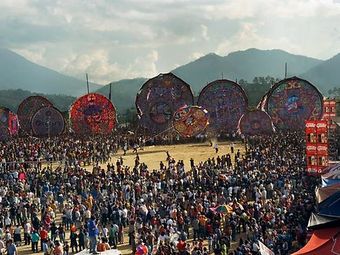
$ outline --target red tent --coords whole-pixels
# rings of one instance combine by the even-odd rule
[[[332,228],[327,228],[316,230],[314,232],[311,238],[308,242],[303,248],[296,252],[291,255],[340,255],[340,227],[334,227]]]

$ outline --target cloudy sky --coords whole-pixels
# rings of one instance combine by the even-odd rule
[[[322,59],[327,59],[340,52],[340,0],[171,0],[0,0],[0,47],[11,49],[32,61],[78,78],[84,78],[84,73],[88,72],[92,81],[99,83],[104,83],[125,78],[144,77],[151,77],[161,72],[168,72],[178,66],[194,60],[212,51],[223,56],[233,51],[251,48],[269,49],[278,48],[297,54],[301,54]]]

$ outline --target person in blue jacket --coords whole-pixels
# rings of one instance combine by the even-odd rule
[[[90,253],[97,254],[96,248],[97,246],[97,237],[99,233],[99,231],[95,221],[95,217],[93,215],[90,220],[87,222],[87,226],[89,235],[90,243]]]

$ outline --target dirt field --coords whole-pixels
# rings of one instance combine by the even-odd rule
[[[144,148],[144,150],[138,150],[138,154],[140,158],[140,162],[145,162],[150,169],[159,169],[159,165],[161,160],[165,165],[167,156],[166,152],[168,151],[171,157],[175,158],[177,160],[183,160],[186,166],[190,165],[190,159],[193,158],[196,164],[209,158],[220,156],[230,153],[230,146],[231,142],[222,142],[218,144],[218,153],[216,153],[214,147],[211,147],[209,143],[191,144],[170,145],[160,146],[149,146]],[[129,150],[125,156],[123,154],[121,151],[116,155],[112,158],[111,162],[113,163],[122,156],[124,164],[133,167],[136,154]],[[244,150],[244,145],[236,142],[234,148],[236,153],[239,148],[242,154]]]
[[[209,143],[191,144],[170,145],[160,146],[150,146],[146,147],[142,150],[138,150],[140,161],[146,163],[150,170],[155,169],[159,169],[159,164],[161,160],[165,165],[167,156],[166,152],[168,151],[171,157],[175,158],[177,160],[183,160],[186,167],[190,166],[190,159],[193,158],[196,164],[209,158],[220,156],[231,153],[230,148],[231,142],[222,142],[218,144],[218,153],[216,153],[214,147],[211,147]],[[132,168],[134,165],[136,154],[129,150],[124,156],[122,151],[120,151],[116,155],[111,158],[111,163],[115,163],[121,156],[124,161],[124,165],[128,165]],[[131,251],[127,243],[127,234],[125,234],[125,243],[117,248],[122,252],[123,255],[131,254]],[[19,254],[20,255],[32,254],[30,246],[18,246]],[[244,145],[240,143],[235,143],[234,150],[235,148],[235,154],[239,148],[242,154],[244,151]],[[101,166],[106,170],[106,163]],[[60,219],[60,215],[58,215],[57,220],[59,223]],[[69,236],[69,232],[67,232],[66,237],[68,240]],[[41,253],[34,253],[37,254],[43,254]]]

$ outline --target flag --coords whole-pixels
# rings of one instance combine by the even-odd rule
[[[273,252],[266,246],[260,241],[258,241],[259,245],[260,254],[263,255],[275,255],[274,252]]]

